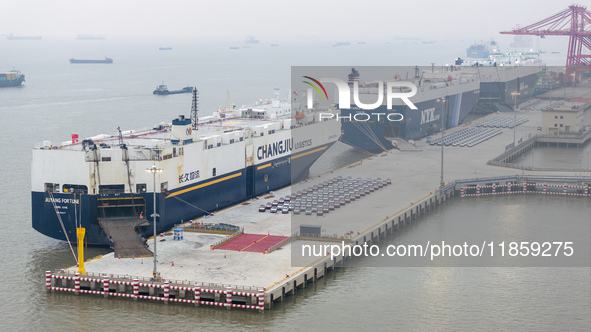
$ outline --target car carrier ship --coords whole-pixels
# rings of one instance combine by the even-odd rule
[[[86,243],[94,245],[112,245],[109,228],[128,223],[131,235],[151,236],[153,232],[153,197],[156,196],[157,233],[168,230],[173,226],[270,192],[305,178],[311,166],[341,135],[341,124],[337,121],[321,120],[320,113],[337,112],[333,109],[295,111],[290,103],[276,99],[265,101],[261,100],[250,107],[219,109],[210,116],[198,118],[198,95],[194,89],[190,119],[180,115],[168,125],[159,125],[150,130],[138,131],[121,131],[116,135],[100,135],[79,141],[75,135],[70,141],[55,145],[47,140],[33,148],[31,168],[32,204],[32,227],[41,233],[56,239],[76,242],[76,225],[86,228]],[[161,171],[157,173],[147,172],[153,168]]]
[[[516,102],[526,100],[531,96],[542,67],[538,66],[446,66],[441,68],[416,66],[414,70],[414,77],[404,78],[397,74],[391,73],[394,80],[412,82],[417,88],[417,94],[410,99],[418,109],[414,111],[401,101],[393,105],[389,111],[384,103],[374,110],[366,113],[380,113],[385,114],[396,113],[401,114],[401,121],[391,121],[384,115],[380,119],[372,118],[368,121],[353,121],[355,114],[367,112],[359,109],[341,109],[343,133],[341,141],[356,148],[375,153],[379,153],[396,147],[402,141],[415,141],[441,131],[442,127],[446,129],[462,124],[481,99],[505,105],[511,108],[514,103],[512,92],[520,92]],[[355,69],[348,77],[349,85],[359,82],[359,99],[375,101],[377,93],[376,83],[359,81],[359,73]]]
[[[410,99],[418,109],[413,110],[400,100],[392,104],[392,109],[388,110],[386,104],[382,104],[372,111],[366,111],[358,109],[341,109],[341,116],[344,135],[340,138],[344,143],[369,152],[377,153],[392,149],[400,139],[408,141],[419,139],[440,131],[442,111],[445,107],[444,114],[446,128],[458,125],[472,109],[478,100],[480,85],[477,75],[473,73],[461,73],[453,71],[451,67],[446,67],[443,74],[433,68],[420,68],[414,67],[414,77],[402,79],[400,74],[394,73],[390,74],[394,81],[412,82],[417,88],[417,94]],[[359,81],[359,72],[354,68],[348,78],[349,85],[359,82],[359,99],[375,101],[378,91],[375,83]],[[378,119],[373,117],[367,121],[354,121],[357,113],[380,113],[385,115]],[[395,112],[398,121],[393,121],[385,116]],[[445,103],[440,102],[445,98]]]

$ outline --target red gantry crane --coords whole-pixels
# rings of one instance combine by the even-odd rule
[[[572,5],[565,10],[545,19],[530,25],[510,31],[502,31],[501,34],[520,35],[535,35],[544,38],[549,35],[556,36],[569,36],[569,40],[566,63],[566,81],[567,85],[574,85],[578,80],[579,72],[586,71],[591,71],[591,39],[591,11],[586,10],[586,6]]]

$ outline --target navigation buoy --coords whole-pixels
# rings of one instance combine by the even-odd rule
[[[172,261],[172,266],[174,266],[174,261]]]

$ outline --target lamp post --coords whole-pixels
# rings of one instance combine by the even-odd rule
[[[572,99],[574,99],[575,83],[576,78],[576,74],[575,73],[571,73],[570,75],[572,78]]]
[[[153,218],[153,229],[154,235],[153,233],[154,241],[154,261],[153,274],[154,280],[156,280],[157,274],[157,256],[156,252],[157,236],[156,221],[158,216],[159,216],[156,212],[156,173],[160,173],[164,170],[160,169],[154,164],[151,168],[145,170],[153,174],[153,214],[151,215]]]
[[[444,117],[445,119],[444,114],[446,98],[442,97],[441,99],[437,98],[437,102],[440,102],[442,106],[441,117],[441,170],[440,183],[440,187],[444,187]]]
[[[519,96],[521,92],[515,91],[510,93],[513,97],[514,101],[514,121],[513,126],[514,124],[513,130],[514,128],[514,134],[513,147],[515,147],[516,141],[516,115],[517,109],[516,104],[517,96]]]

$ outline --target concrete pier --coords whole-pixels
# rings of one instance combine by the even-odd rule
[[[556,172],[544,173],[511,169],[488,164],[489,160],[504,153],[507,145],[513,142],[513,130],[505,130],[501,134],[474,147],[444,147],[444,185],[440,187],[440,166],[441,147],[428,145],[424,140],[417,142],[423,152],[389,151],[275,192],[275,198],[261,198],[220,211],[213,216],[196,220],[191,223],[225,223],[243,227],[244,233],[285,236],[290,239],[269,253],[210,249],[213,245],[224,241],[230,235],[211,232],[185,232],[183,240],[174,240],[172,234],[158,237],[157,268],[162,280],[151,280],[153,265],[142,258],[118,258],[111,253],[86,262],[87,275],[76,275],[76,266],[46,273],[46,290],[102,296],[106,298],[123,297],[132,300],[143,300],[248,309],[262,311],[273,308],[273,302],[278,302],[326,276],[328,272],[346,264],[353,258],[348,255],[313,257],[299,266],[292,265],[292,249],[299,245],[317,243],[317,239],[299,236],[299,224],[322,225],[322,241],[348,245],[375,244],[386,241],[400,229],[420,219],[453,197],[495,194],[537,194],[545,193],[576,194],[583,199],[590,198],[591,172]],[[333,210],[322,216],[257,212],[260,205],[338,177],[391,179],[391,184]],[[538,112],[524,112],[520,117],[528,117],[529,122],[517,128],[517,138],[526,138],[537,130],[542,117]],[[477,120],[468,126],[460,126],[447,132],[476,126]],[[154,238],[147,242],[152,247]]]

